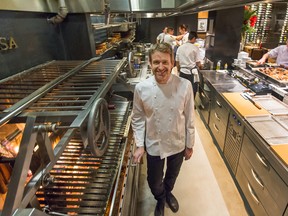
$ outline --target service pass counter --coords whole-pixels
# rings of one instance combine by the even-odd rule
[[[249,99],[243,96],[243,92],[249,91],[244,87],[235,79],[226,73],[207,70],[202,70],[200,76],[200,81],[199,90],[196,96],[195,101],[196,107],[204,123],[208,129],[213,139],[229,169],[236,183],[244,196],[244,200],[248,206],[248,211],[252,211],[256,215],[271,215],[269,216],[281,215],[288,216],[288,126],[288,106],[272,96],[268,95],[253,96]]]

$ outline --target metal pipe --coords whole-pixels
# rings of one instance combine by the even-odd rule
[[[48,19],[48,22],[54,24],[58,24],[63,22],[63,21],[66,17],[68,13],[68,10],[66,5],[65,0],[59,0],[59,9],[58,14]]]
[[[110,23],[110,4],[109,0],[105,0],[105,6],[104,10],[105,18],[105,25],[109,25]]]

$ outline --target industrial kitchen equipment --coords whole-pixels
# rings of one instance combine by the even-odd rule
[[[85,61],[54,61],[32,68],[17,75],[1,81],[0,94],[0,127],[1,143],[1,153],[0,164],[9,165],[11,173],[4,176],[9,179],[0,185],[8,187],[1,191],[7,194],[1,215],[124,215],[133,214],[137,193],[138,167],[129,168],[131,153],[134,147],[130,129],[130,120],[131,102],[111,91],[112,85],[117,82],[118,76],[127,64],[127,59],[115,60],[99,60],[99,58],[95,58]],[[16,137],[19,143],[11,148],[10,142],[14,142]]]

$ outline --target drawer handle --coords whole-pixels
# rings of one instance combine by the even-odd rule
[[[263,190],[264,188],[264,186],[262,182],[259,178],[255,171],[252,169],[251,168],[251,172],[253,176],[256,181],[261,187]]]
[[[252,188],[248,182],[248,188],[250,193],[255,201],[256,201],[257,205],[259,205],[259,203],[260,203],[258,198]]]
[[[216,112],[214,114],[217,120],[220,121],[221,120]]]
[[[216,103],[221,109],[222,107],[221,103],[217,100],[216,99]]]
[[[213,124],[214,129],[218,132],[219,132],[219,130],[215,124]]]
[[[257,151],[256,154],[256,155],[259,161],[267,168],[269,168],[266,162],[265,163],[265,159],[261,157],[258,153]]]

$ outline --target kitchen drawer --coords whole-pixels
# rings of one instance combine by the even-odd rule
[[[222,122],[215,113],[213,109],[210,114],[210,116],[209,127],[213,135],[222,151],[223,151],[225,139],[227,124],[227,122]]]
[[[226,125],[228,120],[229,114],[228,108],[226,108],[226,103],[223,99],[219,97],[215,97],[212,103],[212,108],[210,109],[214,111],[213,115],[216,115],[216,118],[221,120]]]
[[[250,184],[251,188],[253,188],[253,189],[258,200],[262,205],[265,209],[269,216],[270,215],[282,215],[285,209],[286,208],[282,206],[278,206],[278,201],[273,199],[256,170],[252,167],[249,161],[243,153],[242,152],[240,157],[238,169],[239,171],[239,167],[241,167],[241,171],[243,171]]]
[[[288,187],[279,176],[267,160],[266,160],[264,155],[262,155],[250,139],[245,133],[243,143],[242,150],[244,154],[252,166],[263,183],[264,187],[268,190],[271,196],[277,203],[280,209],[284,211],[286,207],[288,198]]]
[[[258,200],[257,194],[256,194],[254,189],[251,185],[251,184],[245,175],[243,170],[242,169],[240,165],[237,170],[236,178],[245,196],[254,214],[254,215],[258,216],[268,216],[268,215],[265,210],[261,203]]]

